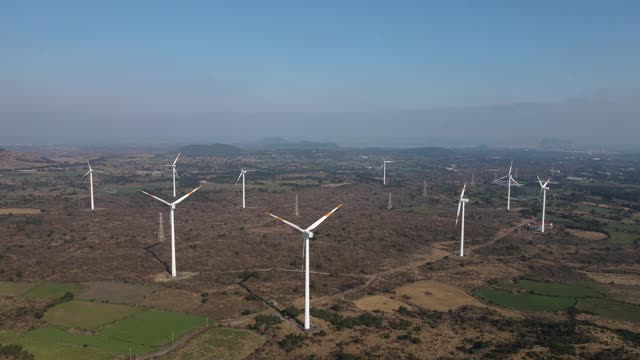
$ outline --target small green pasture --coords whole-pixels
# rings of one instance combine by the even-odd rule
[[[34,283],[24,282],[20,282],[2,281],[0,284],[0,296],[20,296],[26,292],[35,285]]]
[[[75,294],[82,290],[82,285],[73,283],[40,283],[26,291],[22,295],[26,297],[46,299],[57,299],[62,297],[65,293],[70,292]]]
[[[124,308],[115,308],[109,304],[95,304],[93,308],[82,301],[73,301],[56,306],[45,315],[45,320],[51,319],[55,322],[48,326],[34,329],[24,333],[0,332],[0,343],[14,343],[22,345],[38,359],[50,360],[57,359],[111,359],[120,355],[128,355],[130,348],[133,355],[142,355],[161,348],[171,343],[172,339],[177,339],[191,331],[206,324],[206,319],[198,316],[164,311],[143,309],[120,305]],[[78,324],[86,328],[91,328],[91,332],[84,333],[76,330],[68,332],[66,327]],[[81,314],[85,315],[91,307],[97,314],[88,319],[80,319]],[[69,318],[61,317],[59,310],[53,310],[61,305],[65,311],[69,311]]]
[[[633,304],[618,301],[607,298],[605,293],[595,285],[573,284],[565,284],[550,282],[542,282],[524,279],[519,279],[512,285],[510,290],[505,286],[503,281],[496,281],[493,287],[487,287],[476,289],[473,295],[489,303],[504,307],[527,312],[550,312],[563,310],[575,306],[580,310],[589,312],[607,319],[640,322],[640,306]]]
[[[578,299],[578,309],[585,311],[587,311],[605,318],[617,320],[640,322],[640,306],[608,299],[590,299]]]
[[[523,293],[513,293],[506,291],[498,290],[490,288],[481,288],[474,291],[473,295],[490,303],[504,307],[510,308],[527,312],[550,312],[563,310],[576,304],[576,300],[572,298],[552,297],[548,296]]]
[[[132,315],[140,311],[142,309],[126,305],[99,303],[75,300],[70,302],[62,303],[54,307],[47,311],[43,319],[51,324],[66,328],[96,329],[103,325],[108,324]]]
[[[579,298],[586,297],[603,297],[602,293],[592,287],[585,286],[574,284],[563,284],[551,282],[541,282],[524,279],[520,279],[516,281],[517,286],[524,289],[532,291],[534,294],[551,296]]]

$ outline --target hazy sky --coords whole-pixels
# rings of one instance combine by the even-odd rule
[[[229,141],[278,135],[347,142],[353,139],[393,142],[393,138],[460,139],[476,143],[513,139],[534,141],[548,133],[529,123],[541,118],[564,130],[550,135],[586,143],[635,143],[630,131],[640,132],[640,69],[640,2],[636,1],[361,1],[100,1],[52,1],[2,1],[0,9],[0,143],[126,142],[131,141]],[[594,126],[606,120],[618,125],[594,134]]]

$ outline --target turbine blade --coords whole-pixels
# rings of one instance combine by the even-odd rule
[[[537,178],[537,179],[541,187],[544,187],[545,185],[544,186],[542,182],[539,177],[538,175]]]
[[[278,220],[283,222],[288,225],[302,232],[305,232],[305,230],[294,224],[280,217],[270,213],[266,213],[269,215]]]
[[[90,170],[92,170],[91,166],[89,161],[87,159],[87,163]]]
[[[512,169],[513,161],[511,161],[508,174],[511,175]]]
[[[109,174],[109,173],[102,171],[98,170],[94,170],[92,171],[105,174]]]
[[[243,174],[242,170],[239,176],[234,184],[234,185],[237,184],[241,177],[242,177]]]
[[[174,161],[172,165],[175,166],[181,154],[180,152]]]
[[[87,171],[87,173],[81,178],[83,179],[93,171],[91,170]]]
[[[158,197],[146,192],[142,190],[138,190],[141,192],[161,202],[165,203],[165,204],[170,206],[171,204],[168,202]]]
[[[174,202],[173,201],[173,205],[175,205],[181,202],[198,190],[203,186],[201,185],[185,195],[180,198]]]
[[[314,223],[305,230],[310,231],[311,231],[321,224],[324,221],[331,215],[340,208],[343,204],[341,204],[326,214],[321,218]]]
[[[502,177],[497,179],[497,180],[501,180],[506,178],[510,176],[508,175],[506,175]]]
[[[466,188],[466,183],[465,183],[461,192],[460,199],[462,199],[464,195]]]
[[[458,224],[460,212],[461,212],[461,208],[462,202],[460,201],[459,200],[458,207],[456,218],[456,225]]]
[[[548,183],[549,183],[551,179],[550,178],[544,183],[544,187],[546,187]]]
[[[517,185],[520,186],[520,184],[514,179],[512,178],[514,177],[510,177],[510,181],[511,181]]]

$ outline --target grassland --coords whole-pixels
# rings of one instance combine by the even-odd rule
[[[572,285],[548,282],[541,282],[523,279],[519,279],[516,283],[519,287],[533,292],[534,294],[561,297],[579,298],[586,297],[603,297],[602,293],[592,287],[570,284]]]
[[[265,337],[249,331],[225,328],[213,328],[200,336],[185,347],[162,359],[171,360],[201,360],[210,359],[215,355],[215,359],[228,360],[238,360],[246,358],[265,342]]]
[[[91,335],[79,333],[70,333],[59,327],[47,326],[28,331],[24,333],[6,332],[0,333],[0,343],[16,343],[22,345],[37,358],[46,360],[51,359],[110,359],[116,356],[128,354],[131,348],[132,353],[138,355],[145,354],[165,346],[175,339],[205,324],[206,319],[196,316],[165,311],[138,309],[127,317],[105,324],[105,320],[112,320],[119,316],[127,315],[128,309],[98,306],[107,304],[96,304],[95,310],[100,315],[93,315],[90,320],[77,318],[78,315],[86,315],[88,310],[85,303],[72,301],[64,309],[75,316],[61,318],[59,314],[48,315],[44,316],[55,319],[62,325],[73,325],[78,323],[87,327],[95,327]],[[98,323],[104,324],[98,327]]]
[[[83,288],[81,284],[65,283],[41,283],[30,289],[22,295],[26,297],[48,299],[56,299],[61,297],[67,292],[77,293]]]
[[[482,299],[492,304],[527,312],[550,312],[563,310],[576,304],[576,300],[572,298],[553,297],[549,296],[530,294],[514,294],[510,292],[488,288],[481,288],[474,291],[474,296]]]
[[[23,294],[33,287],[36,284],[25,282],[14,282],[4,281],[0,283],[0,296],[19,296]]]
[[[577,307],[581,310],[593,313],[608,319],[628,321],[640,322],[640,306],[632,304],[606,299],[598,299],[591,298],[587,299],[578,299]]]
[[[511,286],[513,290],[529,290],[525,293],[505,290],[499,281],[494,288],[480,288],[475,291],[474,295],[490,303],[505,307],[527,312],[549,312],[563,310],[575,305],[580,310],[589,312],[607,319],[640,322],[640,306],[628,303],[613,300],[606,298],[606,294],[593,285],[588,286],[584,285],[551,283],[521,279]]]
[[[126,305],[100,303],[81,301],[72,301],[57,305],[46,313],[43,319],[53,325],[57,325],[62,327],[79,328],[91,330],[99,328],[100,326],[108,324],[132,315],[140,311],[142,309]]]

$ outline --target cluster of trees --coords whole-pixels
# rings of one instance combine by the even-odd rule
[[[311,314],[314,316],[330,323],[339,330],[347,328],[349,329],[358,326],[364,326],[369,327],[382,328],[383,322],[383,318],[367,312],[356,316],[351,316],[345,317],[340,314],[322,309],[311,308]]]
[[[13,344],[4,345],[0,344],[0,359],[21,360],[35,360],[35,356],[23,349],[21,345]]]

